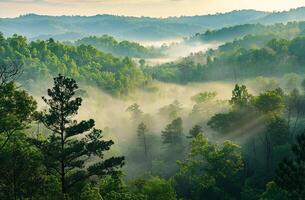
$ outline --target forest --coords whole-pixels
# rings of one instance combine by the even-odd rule
[[[300,19],[305,13],[304,7],[287,11],[267,12],[252,10],[243,10],[217,14],[159,18],[106,15],[86,16],[53,16],[30,14],[14,18],[0,18],[0,199],[7,200],[305,200],[305,22]],[[150,40],[157,40],[157,45]],[[164,42],[164,38],[172,39]]]

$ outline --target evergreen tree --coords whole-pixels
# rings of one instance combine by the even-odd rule
[[[78,97],[74,98],[75,93],[78,88],[75,80],[60,75],[54,79],[54,84],[53,88],[48,90],[49,99],[43,97],[43,99],[50,108],[46,111],[41,112],[38,116],[39,121],[43,123],[51,132],[50,136],[45,140],[33,140],[35,145],[41,150],[44,156],[46,166],[58,177],[61,184],[62,197],[68,196],[68,191],[76,184],[93,176],[102,176],[114,173],[123,165],[124,157],[112,157],[104,160],[104,151],[108,151],[113,144],[113,141],[106,141],[102,140],[102,131],[94,128],[95,123],[93,119],[85,121],[77,122],[74,118],[77,114],[78,110],[82,103],[82,99]],[[87,161],[91,158],[95,158],[90,160],[90,165]]]

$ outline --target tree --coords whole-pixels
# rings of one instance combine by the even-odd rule
[[[192,138],[196,138],[196,136],[203,133],[202,128],[201,126],[197,125],[195,125],[189,132],[189,136],[187,137]]]
[[[99,193],[99,188],[95,186],[88,184],[86,184],[84,188],[83,188],[80,196],[80,200],[103,200],[102,196]]]
[[[103,199],[104,200],[137,200],[141,199],[142,200],[146,200],[146,196],[142,194],[138,191],[134,191],[131,189],[127,187],[129,186],[125,184],[122,178],[122,173],[118,173],[111,176],[107,176],[103,178],[100,182],[99,191]]]
[[[191,100],[198,104],[206,102],[213,100],[214,100],[217,95],[217,92],[202,92],[204,93],[199,93],[195,95],[192,98],[191,96]]]
[[[138,136],[141,141],[141,145],[143,145],[144,149],[144,154],[146,162],[147,163],[149,162],[148,147],[147,135],[148,129],[146,125],[143,122],[138,125],[138,127],[137,132]],[[150,164],[151,166],[151,163]]]
[[[178,118],[178,117],[181,113],[182,109],[180,104],[179,101],[175,100],[174,102],[168,105],[161,108],[159,112],[161,115],[165,115],[169,120],[172,120]]]
[[[265,93],[261,93],[261,94],[254,98],[254,106],[256,107],[258,111],[262,112],[264,114],[269,114],[267,113],[276,114],[281,113],[283,110],[285,106],[284,101],[284,96],[283,92],[279,87],[278,89],[266,91]]]
[[[251,98],[252,100],[252,95],[248,93],[248,91],[245,85],[238,86],[240,85],[236,84],[234,90],[232,92],[232,97],[230,101],[230,103],[233,107],[234,108],[244,108],[249,105]]]
[[[243,169],[243,162],[239,146],[229,141],[225,141],[222,145],[214,144],[208,141],[207,137],[199,134],[192,140],[190,152],[187,159],[178,162],[180,169],[175,179],[179,181],[175,184],[181,184],[187,188],[190,186],[189,196],[185,196],[181,194],[184,198],[197,200],[202,199],[233,199],[234,195],[237,195],[233,192],[229,194],[228,188],[225,187],[225,182],[232,180],[235,175]]]
[[[113,141],[106,141],[102,140],[102,131],[94,128],[94,119],[78,122],[74,119],[83,100],[79,97],[73,98],[78,87],[75,80],[60,75],[54,79],[54,87],[48,90],[49,99],[43,97],[44,102],[49,106],[49,109],[42,112],[38,115],[39,121],[43,123],[51,132],[46,140],[33,140],[34,144],[40,149],[44,156],[46,166],[59,178],[61,185],[62,198],[66,197],[69,190],[76,184],[93,176],[102,176],[114,173],[124,164],[124,157],[111,157],[107,159],[104,159],[104,152],[110,149],[111,145],[113,145]],[[91,161],[90,164],[85,161]]]
[[[182,142],[183,130],[182,123],[182,119],[180,118],[178,118],[174,120],[169,124],[167,125],[164,131],[162,131],[163,142],[164,144],[168,144],[171,146],[180,145]]]
[[[143,116],[143,112],[140,107],[137,103],[135,103],[133,104],[126,109],[126,111],[130,113],[132,117],[132,120],[135,122],[139,122],[137,121],[141,120],[142,116]]]
[[[12,135],[6,146],[1,150],[0,159],[0,199],[5,199],[9,200],[16,199],[39,199],[43,196],[45,200],[49,199],[49,200],[59,197],[53,191],[58,192],[60,188],[56,181],[52,181],[52,177],[47,175],[46,170],[42,162],[41,155],[39,151],[28,141],[28,137],[24,132],[18,131]]]
[[[275,183],[283,190],[288,192],[289,194],[290,199],[302,200],[305,199],[305,133],[302,134],[298,136],[297,137],[297,142],[294,146],[293,144],[292,150],[294,155],[294,159],[284,159],[279,165],[277,171],[276,169],[276,174]]]
[[[23,129],[27,128],[33,119],[34,114],[37,106],[36,101],[25,91],[18,88],[15,83],[11,82],[5,84],[0,87],[0,146],[0,150],[4,148],[7,143],[12,135],[17,131],[23,130]]]
[[[266,191],[262,194],[259,200],[288,200],[290,199],[287,193],[287,191],[283,190],[277,186],[275,182],[273,181],[268,183],[267,183],[266,187]]]
[[[143,199],[152,200],[176,200],[176,194],[174,189],[171,184],[171,182],[161,178],[157,177],[151,177],[147,180],[141,179],[139,179],[134,182],[136,193],[142,194],[145,198]]]

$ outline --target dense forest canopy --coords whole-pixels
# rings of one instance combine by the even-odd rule
[[[78,45],[84,44],[85,45],[90,45],[104,52],[110,53],[116,56],[124,56],[140,58],[149,58],[160,57],[163,55],[161,51],[161,49],[159,49],[152,47],[145,47],[135,42],[130,42],[125,40],[120,42],[110,36],[104,35],[100,37],[98,37],[94,36],[82,38],[83,39],[78,40],[73,44]]]
[[[59,73],[69,75],[76,79],[76,80],[94,85],[114,95],[126,94],[137,87],[144,86],[149,79],[137,66],[130,58],[118,58],[102,52],[91,46],[86,45],[72,46],[57,42],[52,39],[45,41],[41,41],[39,40],[30,42],[29,43],[25,37],[15,35],[6,39],[1,33],[0,38],[0,61],[2,65],[9,64],[10,62],[15,61],[24,66],[24,72],[19,80],[30,87],[35,85],[39,80],[50,80],[51,77]]]
[[[226,44],[219,47],[218,50],[213,50],[209,51],[204,55],[198,54],[199,57],[193,56],[187,57],[178,62],[174,62],[163,64],[153,68],[146,68],[147,72],[157,79],[164,81],[181,83],[217,80],[226,80],[241,81],[251,77],[264,76],[281,76],[287,73],[304,73],[304,59],[303,59],[305,51],[303,44],[305,41],[305,37],[298,37],[291,40],[281,39],[272,39],[263,44],[260,49],[258,46],[250,47],[248,41],[255,41],[254,44],[261,43],[261,37],[252,36],[248,36],[243,39]],[[195,60],[202,59],[201,63],[195,62]]]

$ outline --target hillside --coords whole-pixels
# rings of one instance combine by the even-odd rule
[[[158,49],[151,47],[145,47],[135,42],[131,42],[126,40],[122,41],[118,41],[114,38],[110,36],[106,35],[99,37],[96,36],[86,37],[76,41],[74,44],[77,45],[85,44],[86,45],[90,45],[104,52],[110,53],[116,56],[121,56],[126,57],[124,56],[139,58],[151,58],[158,57],[162,56],[162,52]]]
[[[223,41],[225,42],[243,38],[245,36],[250,34],[253,35],[262,35],[266,36],[269,35],[273,37],[292,38],[304,33],[305,27],[305,22],[288,22],[287,24],[279,23],[273,25],[253,24],[247,24],[239,25],[213,30],[209,30],[204,33],[195,35],[190,38],[189,41],[201,41],[205,42],[218,41]]]

